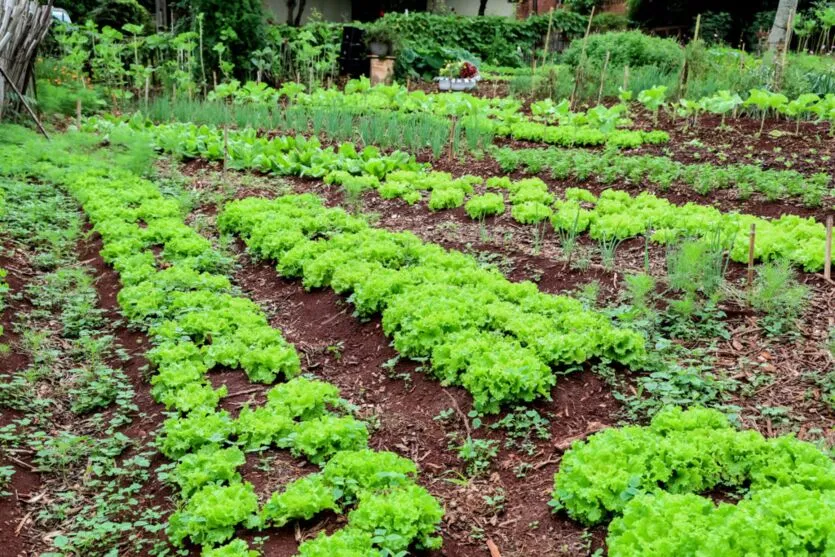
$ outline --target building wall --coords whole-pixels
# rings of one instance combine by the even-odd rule
[[[352,20],[352,0],[307,0],[304,12],[302,18],[302,24],[306,21],[314,8],[322,14],[324,21],[343,22],[348,22]],[[288,13],[286,0],[264,0],[264,4],[268,11],[278,23],[285,23],[287,20]]]
[[[488,0],[486,8],[485,15],[507,16],[512,17],[516,15],[517,2],[506,0]],[[446,0],[445,4],[450,9],[454,9],[456,13],[460,15],[473,16],[477,15],[480,3],[479,0]]]

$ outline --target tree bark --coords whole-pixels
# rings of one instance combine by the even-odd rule
[[[301,21],[306,4],[306,0],[300,0],[297,15],[296,15],[294,24],[297,28],[301,25]]]
[[[779,0],[779,4],[776,13],[775,20],[767,40],[769,50],[774,50],[784,42],[787,32],[789,19],[791,15],[797,8],[798,0]]]
[[[488,0],[480,0],[480,3],[478,13],[479,16],[484,16],[485,14],[487,4]]]
[[[296,0],[287,0],[286,2],[288,14],[287,17],[287,24],[292,26],[294,22],[294,13],[297,2]]]

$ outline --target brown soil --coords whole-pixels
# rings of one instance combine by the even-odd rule
[[[4,555],[21,556],[27,554],[27,540],[30,536],[33,526],[33,516],[26,502],[36,496],[40,490],[41,482],[40,476],[34,472],[30,462],[31,455],[18,452],[14,454],[5,450],[0,450],[0,466],[12,466],[15,472],[9,485],[4,489],[11,494],[5,497],[0,497],[0,544],[4,549]],[[4,380],[4,376],[28,365],[28,356],[18,348],[19,335],[14,331],[13,318],[17,313],[25,308],[25,302],[15,299],[16,294],[21,293],[34,273],[27,261],[9,246],[2,250],[8,255],[0,255],[0,269],[5,269],[8,273],[5,280],[9,286],[9,290],[4,301],[6,305],[5,311],[0,314],[0,324],[4,333],[0,337],[0,344],[8,346],[10,352],[0,356],[0,380]],[[6,426],[16,419],[22,417],[22,413],[15,410],[3,408],[0,412],[0,427]]]

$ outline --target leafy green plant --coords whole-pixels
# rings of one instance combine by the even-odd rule
[[[809,297],[809,288],[797,281],[793,270],[786,264],[776,263],[765,263],[757,269],[757,274],[753,287],[748,291],[747,298],[753,308],[765,314],[760,325],[771,335],[779,335],[795,329],[795,320],[804,310],[808,303]]]
[[[611,515],[625,515],[657,496],[703,492],[716,486],[747,487],[754,496],[767,494],[786,487],[821,493],[831,492],[831,482],[835,474],[835,463],[812,445],[787,437],[766,439],[754,430],[739,432],[730,427],[725,417],[717,411],[696,408],[686,411],[671,407],[658,413],[648,427],[631,426],[609,429],[573,446],[564,456],[561,467],[555,478],[554,500],[550,503],[555,510],[566,510],[569,515],[588,524],[599,523]],[[612,524],[612,536],[620,536],[620,528]]]
[[[653,113],[653,119],[654,125],[658,126],[658,119],[659,111],[666,103],[667,86],[656,86],[649,89],[644,90],[639,93],[637,99],[645,108]]]
[[[213,545],[227,541],[233,536],[236,526],[253,520],[254,514],[257,510],[257,499],[252,484],[236,482],[225,486],[214,484],[207,485],[195,493],[182,509],[172,514],[169,520],[168,533],[174,543],[181,546],[187,538],[199,544]]]

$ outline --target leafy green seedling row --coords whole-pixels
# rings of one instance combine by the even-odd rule
[[[807,176],[793,170],[773,170],[747,164],[716,165],[709,163],[685,164],[663,156],[643,155],[625,155],[611,150],[597,152],[575,149],[503,149],[493,149],[492,153],[504,172],[512,172],[520,168],[534,174],[549,168],[553,177],[561,180],[572,178],[585,181],[592,179],[606,185],[621,181],[638,184],[647,181],[665,190],[674,184],[681,183],[704,195],[718,189],[736,188],[742,197],[747,198],[754,192],[760,193],[770,200],[789,198],[800,198],[808,206],[819,207],[824,196],[830,195],[831,175],[822,172]]]

